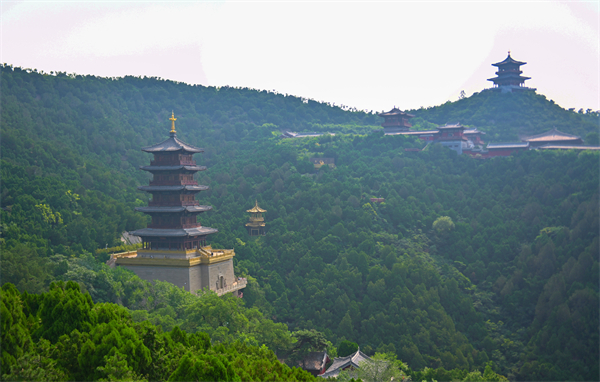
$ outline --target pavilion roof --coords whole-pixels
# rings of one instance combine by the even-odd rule
[[[498,62],[491,65],[499,67],[507,64],[511,64],[522,65],[526,64],[526,62],[522,62],[515,60],[510,56],[510,52],[508,52],[508,54],[507,58],[500,62]]]
[[[255,201],[255,206],[247,211],[247,212],[252,213],[258,213],[267,212],[267,211],[259,207],[257,201]]]
[[[359,349],[354,354],[344,357],[339,357],[335,358],[331,366],[327,370],[321,377],[325,378],[332,377],[336,377],[340,372],[342,370],[350,366],[355,368],[359,368],[361,362],[367,360],[371,359]]]
[[[555,127],[549,131],[541,134],[534,135],[526,137],[521,140],[528,142],[565,141],[571,140],[573,141],[580,140],[581,137],[574,135],[565,133],[558,131]]]
[[[393,109],[387,112],[381,113],[378,115],[381,117],[394,116],[398,115],[402,115],[406,116],[410,118],[414,117],[414,115],[406,113],[395,107]]]
[[[181,141],[177,138],[175,133],[171,133],[169,138],[162,142],[152,146],[142,148],[142,151],[153,153],[158,152],[169,152],[184,151],[192,153],[200,153],[204,151],[203,149],[193,146]]]

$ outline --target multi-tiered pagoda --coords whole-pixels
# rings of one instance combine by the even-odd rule
[[[198,166],[192,158],[194,154],[203,152],[203,150],[180,141],[176,136],[175,125],[175,118],[173,114],[170,119],[172,123],[169,139],[153,146],[142,148],[142,151],[154,154],[154,159],[149,166],[141,166],[142,170],[150,172],[153,178],[148,186],[142,186],[138,189],[152,194],[152,199],[147,207],[137,207],[135,210],[148,214],[152,217],[152,221],[148,228],[138,230],[132,233],[142,238],[144,248],[158,250],[179,250],[196,249],[204,245],[207,235],[218,232],[215,228],[203,227],[197,218],[200,213],[211,210],[211,206],[199,205],[194,196],[201,191],[207,190],[208,186],[200,185],[194,179],[194,173],[206,170],[206,166]]]
[[[202,149],[186,144],[177,138],[175,127],[176,119],[172,113],[170,137],[166,140],[153,146],[141,149],[154,155],[154,159],[149,166],[142,166],[141,169],[150,172],[153,177],[149,185],[138,188],[153,195],[148,207],[137,207],[137,211],[148,214],[153,218],[149,226],[130,233],[141,238],[143,245],[134,256],[117,257],[117,264],[132,270],[141,278],[151,281],[158,280],[167,281],[192,292],[208,288],[214,290],[219,294],[236,291],[244,287],[247,282],[234,276],[232,259],[235,255],[234,250],[217,250],[206,244],[207,236],[218,231],[213,228],[202,226],[197,216],[213,207],[200,205],[194,196],[201,191],[208,190],[207,186],[199,185],[194,178],[195,173],[206,170],[206,166],[198,166],[192,158],[194,154],[203,152]]]
[[[531,89],[524,86],[524,82],[531,78],[520,75],[524,72],[520,71],[520,66],[527,63],[514,60],[510,55],[510,50],[506,59],[500,62],[492,64],[492,66],[496,66],[498,70],[495,74],[498,76],[488,79],[488,81],[492,81],[495,87],[505,88],[501,90],[526,89]]]

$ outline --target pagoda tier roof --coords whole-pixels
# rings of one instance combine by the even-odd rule
[[[498,62],[491,65],[499,67],[501,66],[509,64],[524,65],[527,63],[514,60],[510,55],[510,53],[509,51],[507,58],[500,62]]]
[[[196,228],[178,229],[161,229],[145,228],[134,231],[129,234],[142,237],[179,237],[202,236],[215,233],[219,231],[213,228],[207,227],[194,227]]]
[[[193,153],[200,153],[204,151],[203,149],[193,146],[181,141],[177,138],[175,133],[170,133],[170,137],[166,140],[162,142],[152,146],[142,148],[142,152],[143,151],[151,153],[164,152],[172,152],[183,151]]]
[[[528,142],[541,142],[562,141],[574,141],[581,140],[581,137],[574,135],[565,133],[558,131],[555,127],[549,131],[544,133],[523,138],[522,140]]]
[[[267,212],[267,211],[259,207],[257,201],[255,201],[255,206],[251,209],[247,210],[247,212],[252,213],[258,213]]]
[[[160,206],[140,207],[136,207],[135,210],[140,212],[147,213],[173,213],[186,212],[191,213],[204,212],[212,209],[212,206],[200,205],[201,206],[195,205],[197,206]]]
[[[522,148],[529,148],[529,142],[515,142],[513,143],[499,143],[495,144],[489,143],[486,148],[489,150],[497,149],[501,149]]]
[[[139,190],[147,192],[167,192],[186,191],[190,191],[195,192],[207,190],[210,187],[203,185],[176,185],[172,186],[139,186],[138,189]]]
[[[516,79],[517,80],[521,80],[525,81],[526,80],[531,79],[531,77],[527,77],[516,74],[512,74],[508,75],[504,75],[500,77],[494,77],[486,80],[495,82],[500,81],[504,81]]]
[[[172,171],[183,170],[196,172],[198,171],[202,171],[206,170],[206,166],[186,165],[176,165],[172,166],[140,166],[139,168],[142,170],[152,172],[168,171]]]
[[[246,223],[245,226],[252,227],[264,227],[265,225],[264,221],[263,223],[257,222],[259,223],[253,222],[251,223]]]
[[[381,113],[379,115],[380,117],[384,117],[400,115],[406,116],[410,118],[414,117],[414,115],[406,113],[402,111],[395,107],[393,109],[387,112]]]

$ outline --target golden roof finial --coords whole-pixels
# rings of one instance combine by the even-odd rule
[[[176,133],[175,126],[175,121],[178,119],[174,117],[174,113],[172,110],[172,115],[170,119],[168,119],[172,121],[172,124],[170,133]]]

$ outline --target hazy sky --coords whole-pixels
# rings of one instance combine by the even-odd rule
[[[564,107],[600,109],[599,78],[600,67],[599,50],[599,2],[517,1],[457,2],[453,1],[339,2],[244,2],[240,1],[186,2],[159,2],[7,1],[1,0],[1,62],[25,68],[102,76],[144,75],[160,77],[193,84],[245,87],[270,90],[363,109],[382,111],[395,106],[404,109],[432,106],[457,99],[462,89],[469,95],[490,87],[495,68],[490,64],[503,60],[510,49],[513,58],[528,63],[522,67],[525,76],[533,78],[525,83]]]

